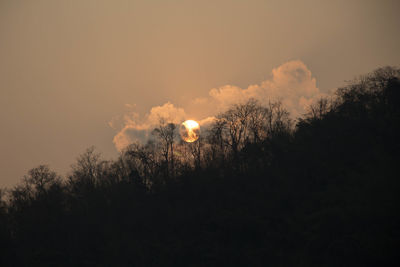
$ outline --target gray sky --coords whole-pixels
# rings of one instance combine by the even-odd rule
[[[398,66],[400,62],[400,37],[399,1],[354,1],[270,1],[266,0],[226,1],[195,1],[71,0],[67,1],[45,0],[30,1],[0,0],[0,187],[15,185],[29,169],[41,164],[47,164],[61,174],[66,173],[76,157],[91,145],[96,146],[106,159],[116,157],[117,151],[113,142],[114,137],[126,125],[126,121],[109,125],[125,115],[135,119],[134,113],[143,116],[153,107],[162,106],[169,101],[176,107],[185,108],[187,114],[196,114],[194,100],[210,97],[211,89],[231,85],[245,90],[250,85],[257,84],[269,92],[276,90],[277,79],[289,62],[311,73],[310,83],[315,79],[319,94],[342,85],[344,81],[386,65]],[[262,85],[263,81],[272,81],[267,85]]]

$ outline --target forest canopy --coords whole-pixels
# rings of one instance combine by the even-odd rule
[[[255,99],[231,107],[218,115],[196,142],[186,143],[178,138],[179,126],[162,118],[148,143],[133,143],[123,150],[116,160],[104,161],[94,148],[90,148],[79,156],[66,177],[62,177],[45,165],[31,169],[14,188],[1,190],[0,215],[0,265],[5,266],[111,266],[219,266],[223,265],[262,266],[393,266],[399,239],[398,226],[400,222],[397,210],[399,184],[398,175],[400,123],[400,69],[392,67],[383,67],[363,76],[338,89],[332,98],[323,98],[309,107],[309,112],[296,120],[292,120],[289,113],[280,102],[261,103]]]

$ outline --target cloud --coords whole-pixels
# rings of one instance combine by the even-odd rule
[[[166,121],[175,123],[179,123],[183,120],[184,120],[186,116],[185,112],[183,108],[178,108],[169,102],[168,102],[161,106],[157,106],[152,108],[149,115],[148,116],[146,121],[147,123],[153,125],[157,125],[159,122],[161,117],[162,118],[166,119]]]
[[[114,136],[113,141],[116,148],[120,151],[130,144],[134,142],[146,142],[150,136],[152,130],[158,125],[161,118],[162,118],[169,122],[177,123],[181,123],[186,117],[185,111],[181,108],[178,108],[169,102],[168,102],[161,106],[153,107],[148,114],[145,115],[144,118],[140,118],[139,114],[135,112],[131,112],[123,116],[123,126],[121,130]],[[109,125],[114,128],[115,123],[122,120],[119,118],[114,118],[109,124]]]
[[[121,150],[132,142],[137,141],[145,142],[150,136],[151,131],[159,122],[160,117],[175,123],[180,123],[186,119],[196,119],[203,128],[203,129],[210,125],[214,119],[214,115],[225,110],[234,104],[243,103],[252,98],[256,99],[265,105],[270,101],[281,101],[284,106],[290,113],[292,118],[296,118],[306,113],[309,105],[322,97],[328,96],[317,88],[316,83],[316,79],[312,77],[312,73],[302,61],[297,60],[287,62],[272,70],[271,78],[263,81],[259,84],[251,85],[244,89],[233,85],[226,85],[216,88],[210,90],[208,96],[194,99],[186,108],[192,111],[191,114],[198,114],[196,118],[192,117],[188,118],[184,109],[179,107],[175,107],[172,103],[168,102],[161,106],[154,107],[142,119],[136,112],[130,112],[124,116],[121,129],[114,138],[113,141],[117,149]],[[113,120],[109,125],[115,128],[116,123]]]
[[[239,103],[243,103],[252,98],[256,99],[265,104],[271,101],[281,101],[285,107],[291,114],[295,118],[300,116],[306,112],[308,106],[314,101],[326,95],[319,90],[316,85],[316,80],[312,76],[311,72],[302,61],[290,61],[272,70],[272,78],[255,85],[251,85],[244,89],[231,85],[227,85],[217,88],[211,89],[208,97],[195,99],[193,105],[203,105],[214,106],[214,110],[222,111],[234,104]]]

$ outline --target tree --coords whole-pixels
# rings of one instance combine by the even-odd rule
[[[149,141],[146,145],[144,145],[137,143],[132,144],[124,151],[120,157],[118,166],[122,172],[120,177],[130,177],[133,179],[137,179],[136,183],[140,183],[144,185],[149,189],[154,182],[157,176],[158,176],[159,164],[157,159],[156,150],[153,142]]]
[[[201,160],[202,150],[203,146],[204,138],[200,136],[195,142],[189,143],[186,145],[189,146],[190,153],[193,155],[195,169],[200,169],[201,167]]]
[[[238,158],[239,151],[248,143],[257,143],[276,134],[285,133],[290,132],[292,125],[288,111],[283,108],[281,102],[269,102],[268,106],[262,106],[257,100],[251,99],[243,104],[236,104],[226,111],[218,115],[209,132],[209,139],[211,143],[220,145],[222,151],[222,146],[227,146],[232,154],[234,158]]]
[[[24,176],[25,191],[28,192],[35,198],[39,197],[43,195],[53,187],[61,185],[61,178],[53,171],[51,171],[47,165],[41,165],[28,171],[28,175]]]
[[[157,127],[153,130],[152,134],[157,137],[161,144],[161,150],[165,161],[166,175],[169,176],[170,172],[174,174],[174,154],[173,149],[174,141],[176,134],[176,128],[177,128],[175,124],[170,122],[168,124],[164,118],[160,118],[158,127]]]
[[[233,106],[225,112],[218,115],[216,121],[214,125],[214,132],[221,135],[216,139],[220,139],[223,143],[229,147],[233,154],[235,158],[237,158],[238,152],[242,148],[244,143],[248,136],[249,128],[249,120],[250,114],[253,110],[253,102],[249,101],[248,103]]]
[[[79,195],[88,193],[93,192],[96,186],[103,182],[105,168],[107,163],[100,160],[101,154],[96,152],[94,146],[88,148],[85,152],[78,157],[76,163],[72,165],[72,172],[68,178],[68,183],[70,184],[70,188],[74,193]]]

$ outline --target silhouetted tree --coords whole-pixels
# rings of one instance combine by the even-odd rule
[[[309,113],[299,119],[294,129],[288,113],[278,101],[264,105],[252,99],[245,103],[235,105],[218,116],[205,135],[192,144],[175,142],[175,125],[164,121],[152,132],[157,139],[144,144],[135,143],[126,148],[115,161],[104,161],[92,147],[79,156],[65,180],[43,165],[29,171],[20,184],[5,192],[0,190],[0,259],[1,266],[291,266],[396,266],[400,218],[398,211],[400,183],[398,177],[400,122],[400,69],[387,67],[359,78],[338,90],[334,99],[321,99],[310,107]]]
[[[161,144],[161,150],[164,157],[166,170],[166,174],[168,177],[171,171],[172,175],[174,172],[174,157],[173,146],[176,134],[176,125],[173,123],[168,123],[164,118],[160,118],[158,127],[157,127],[152,131],[153,135],[157,137]]]

